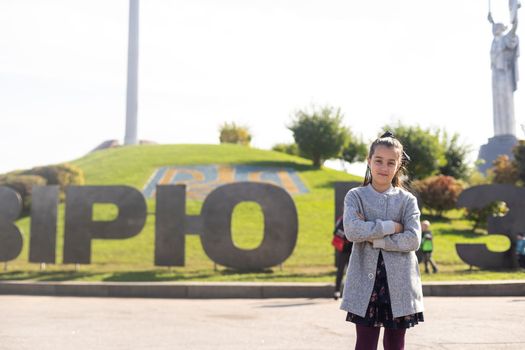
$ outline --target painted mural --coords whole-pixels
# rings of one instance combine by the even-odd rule
[[[156,169],[144,187],[143,192],[146,198],[153,198],[155,195],[155,189],[157,184],[182,184],[186,185],[187,196],[189,199],[202,200],[215,188],[227,183],[244,181],[248,181],[272,183],[285,189],[290,195],[294,195],[308,193],[308,189],[293,168],[283,168],[243,165],[190,165],[186,166],[169,166]]]

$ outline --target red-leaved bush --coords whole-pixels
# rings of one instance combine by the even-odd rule
[[[418,192],[425,207],[429,208],[433,213],[442,216],[443,212],[455,208],[459,196],[463,189],[463,186],[461,182],[450,176],[438,175],[426,178],[422,180],[414,181],[412,185],[414,189]]]

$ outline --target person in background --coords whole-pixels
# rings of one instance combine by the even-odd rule
[[[421,251],[423,256],[423,260],[425,268],[425,273],[429,273],[428,263],[432,266],[433,273],[437,273],[438,269],[432,257],[433,247],[433,238],[432,233],[429,228],[430,228],[430,223],[427,219],[421,222],[422,236]]]
[[[333,232],[334,236],[339,236],[335,239],[342,239],[343,241],[342,246],[336,246],[336,263],[337,267],[335,284],[334,299],[337,300],[341,297],[341,290],[342,280],[346,267],[347,267],[352,248],[352,242],[347,240],[344,234],[343,220],[343,216],[340,216],[336,221],[335,227]]]

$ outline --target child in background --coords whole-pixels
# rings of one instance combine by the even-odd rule
[[[342,246],[336,246],[336,263],[337,267],[335,284],[334,299],[337,300],[341,297],[341,289],[342,281],[345,270],[348,263],[352,248],[352,242],[348,241],[345,236],[344,231],[343,220],[343,216],[340,216],[336,221],[335,228],[333,234],[339,236],[339,238],[343,240]]]
[[[432,257],[433,247],[433,238],[432,233],[429,229],[431,223],[427,220],[421,221],[422,237],[421,249],[423,256],[423,260],[425,267],[425,273],[429,273],[428,263],[430,263],[433,269],[433,273],[437,273],[438,269]]]

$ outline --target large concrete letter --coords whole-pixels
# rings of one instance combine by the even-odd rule
[[[132,237],[140,232],[145,224],[146,216],[146,203],[143,194],[134,188],[126,186],[71,186],[66,189],[66,211],[64,241],[64,263],[78,263],[89,264],[91,260],[91,240],[95,238],[108,239],[119,239]],[[94,203],[107,203],[116,205],[119,210],[117,219],[111,221],[93,221],[92,216]]]
[[[186,185],[156,185],[156,206],[155,229],[155,265],[160,266],[184,266],[185,260],[185,241],[186,227],[185,223],[187,218],[185,211]]]
[[[0,261],[5,262],[15,259],[21,252],[23,244],[22,236],[17,226],[13,223],[19,216],[22,209],[22,205],[20,195],[15,191],[9,187],[1,186],[0,189]]]
[[[360,186],[363,183],[359,182],[351,181],[353,182],[335,182],[334,184],[335,198],[334,223],[339,216],[343,215],[344,203],[344,199],[348,191],[353,188]]]
[[[462,192],[458,200],[457,206],[469,208],[481,208],[495,201],[501,201],[505,202],[510,211],[504,216],[490,216],[488,219],[488,233],[506,235],[511,241],[511,248],[504,252],[493,252],[488,249],[485,244],[456,244],[456,250],[461,259],[470,265],[477,266],[483,268],[508,268],[518,266],[513,253],[516,242],[516,234],[525,231],[525,194],[525,189],[509,185],[496,184],[494,185],[484,185],[471,187]]]
[[[59,197],[59,186],[35,186],[32,190],[31,219],[29,257],[29,262],[42,263],[55,263],[56,257],[57,212]]]
[[[203,222],[201,237],[203,247],[208,256],[218,264],[237,269],[260,269],[278,265],[287,259],[292,253],[297,240],[298,222],[296,207],[290,195],[280,187],[265,183],[239,182],[221,186],[210,193],[203,204],[201,215]],[[231,221],[234,207],[242,201],[252,201],[257,203],[261,206],[264,217],[264,235],[263,240],[259,247],[251,250],[243,250],[234,246],[231,231]]]

